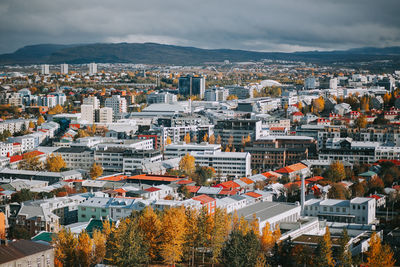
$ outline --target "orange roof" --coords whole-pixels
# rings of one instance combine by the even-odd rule
[[[244,178],[240,178],[240,180],[247,184],[252,184],[255,182],[250,179],[246,177],[242,177]]]
[[[115,191],[113,192],[122,193],[126,193],[127,191],[121,188],[119,188],[112,191]]]
[[[278,177],[270,172],[264,172],[266,173],[262,173],[262,175],[268,178],[273,178],[276,177],[274,178]]]
[[[283,127],[271,127],[270,130],[273,131],[283,131],[287,128]]]
[[[151,188],[144,189],[144,191],[151,192],[159,191],[162,190],[156,187],[149,187]]]
[[[217,185],[218,187],[221,186],[224,188],[240,188],[240,185],[232,181],[228,181],[221,183],[218,185]]]
[[[200,186],[186,186],[186,187],[190,193],[196,193],[200,188]]]
[[[202,194],[204,195],[200,195],[192,198],[194,200],[201,202],[201,204],[209,203],[210,202],[214,202],[215,200],[214,198],[207,196],[209,195]]]
[[[255,198],[258,198],[262,196],[263,195],[253,192],[247,192],[249,193],[245,193],[245,195]]]
[[[181,180],[176,183],[178,184],[189,184],[194,182],[195,181],[187,180]]]
[[[240,191],[237,189],[232,189],[224,188],[217,194],[222,195],[235,195]]]
[[[119,181],[123,180],[127,178],[127,176],[123,175],[118,175],[114,176],[109,176],[100,178],[97,180],[108,181]]]
[[[288,166],[282,168],[275,171],[275,172],[280,173],[290,173],[301,170],[307,168],[307,166],[301,163],[298,163]]]
[[[142,175],[131,176],[126,179],[138,180],[163,181],[172,182],[180,180],[181,178],[174,176],[168,176],[156,175],[144,174],[140,174]]]
[[[325,179],[324,178],[320,176],[313,176],[315,177],[308,178],[305,180],[311,182],[315,182],[321,180]]]

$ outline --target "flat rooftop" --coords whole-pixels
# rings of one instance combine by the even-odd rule
[[[270,202],[266,201],[264,202],[259,202],[257,203],[237,210],[237,215],[238,213],[239,219],[242,215],[246,220],[252,220],[253,218],[253,214],[256,214],[256,217],[260,218],[261,221],[264,221],[279,215],[285,212],[290,211],[298,208],[300,213],[300,206],[293,205],[277,202]]]

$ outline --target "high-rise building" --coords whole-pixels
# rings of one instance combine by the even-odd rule
[[[304,85],[305,89],[315,89],[316,87],[316,81],[315,77],[309,77],[305,79]]]
[[[93,75],[97,73],[97,64],[95,63],[91,63],[88,65],[89,69],[89,75]]]
[[[64,64],[66,63],[60,65],[60,70],[61,74],[68,74],[68,64]]]
[[[83,99],[83,105],[92,105],[94,110],[99,109],[100,105],[99,101],[96,96],[90,96]]]
[[[179,89],[179,93],[184,96],[195,95],[199,95],[201,99],[202,98],[204,97],[205,89],[205,77],[201,76],[195,76],[188,75],[188,76],[179,78],[179,86],[178,84]]]
[[[113,112],[112,108],[106,107],[102,108],[100,108],[99,113],[99,123],[112,123],[113,121]]]
[[[121,96],[119,95],[114,95],[110,98],[107,98],[105,101],[105,107],[107,107],[112,108],[114,117],[119,114],[128,112],[127,111],[127,102],[125,98],[121,98]]]
[[[46,75],[48,75],[50,73],[49,69],[49,65],[47,64],[43,64],[41,67],[41,74]]]
[[[89,124],[93,124],[94,120],[94,109],[92,105],[82,105],[81,108],[81,120],[87,121]]]

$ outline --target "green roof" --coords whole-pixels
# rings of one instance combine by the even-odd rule
[[[359,174],[359,176],[367,177],[371,177],[376,175],[378,174],[372,171],[369,171]]]
[[[54,233],[48,232],[40,232],[40,233],[33,237],[32,238],[31,240],[34,241],[44,241],[50,243],[52,240],[53,235],[55,235]]]
[[[103,222],[105,221],[96,219],[91,219],[89,223],[86,228],[86,232],[90,235],[92,235],[95,229],[102,231],[103,229]],[[109,220],[110,224],[111,224],[114,222],[111,220]]]

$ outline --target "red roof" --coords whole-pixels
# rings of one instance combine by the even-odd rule
[[[240,185],[232,181],[227,181],[222,183],[221,183],[217,185],[216,186],[216,187],[231,188],[240,188]]]
[[[270,130],[273,131],[285,131],[286,128],[284,127],[271,127]]]
[[[377,200],[381,199],[381,197],[376,195],[373,195],[369,196],[369,198],[373,198]]]
[[[96,180],[109,181],[119,181],[124,180],[128,177],[124,175],[114,175],[116,176],[111,176],[103,177]]]
[[[245,195],[255,198],[263,197],[261,196],[263,195],[253,192],[247,192],[249,193],[245,193]]]
[[[307,178],[306,181],[312,182],[316,182],[320,180],[323,180],[324,178],[320,176],[313,176],[315,177]]]
[[[82,182],[86,180],[81,179],[68,179],[66,180],[62,180],[65,182]]]
[[[238,189],[234,189],[222,188],[222,190],[217,194],[222,195],[236,195],[239,191]]]
[[[13,144],[14,146],[19,145],[20,145],[22,144],[18,142],[14,142]]]
[[[242,177],[244,178],[240,178],[241,181],[247,184],[252,184],[255,182],[250,179],[246,177]]]
[[[114,191],[118,193],[122,193],[120,194],[125,193],[127,192],[127,191],[121,188],[116,189]]]
[[[28,152],[21,155],[17,155],[13,156],[10,157],[10,163],[16,162],[22,160],[24,155],[31,155],[35,157],[46,154],[44,153],[36,150],[34,151]]]
[[[202,204],[211,203],[209,202],[213,202],[216,200],[213,198],[208,196],[208,195],[202,194],[204,195],[200,195],[192,198],[194,200],[202,202],[200,203]]]
[[[292,113],[292,116],[301,116],[305,115],[301,112],[296,112]]]
[[[284,185],[287,189],[288,188],[292,185],[294,184],[300,187],[301,187],[301,181],[294,181],[296,182],[291,182]],[[309,182],[307,181],[305,181],[305,185],[309,184]]]
[[[190,193],[196,193],[200,188],[200,186],[186,186],[186,187]]]
[[[144,191],[151,192],[160,191],[161,189],[154,187],[149,187],[151,188],[144,189]]]
[[[301,163],[298,163],[288,166],[282,168],[275,171],[275,172],[280,173],[288,173],[286,174],[290,173],[303,169],[307,168],[307,166]]]

